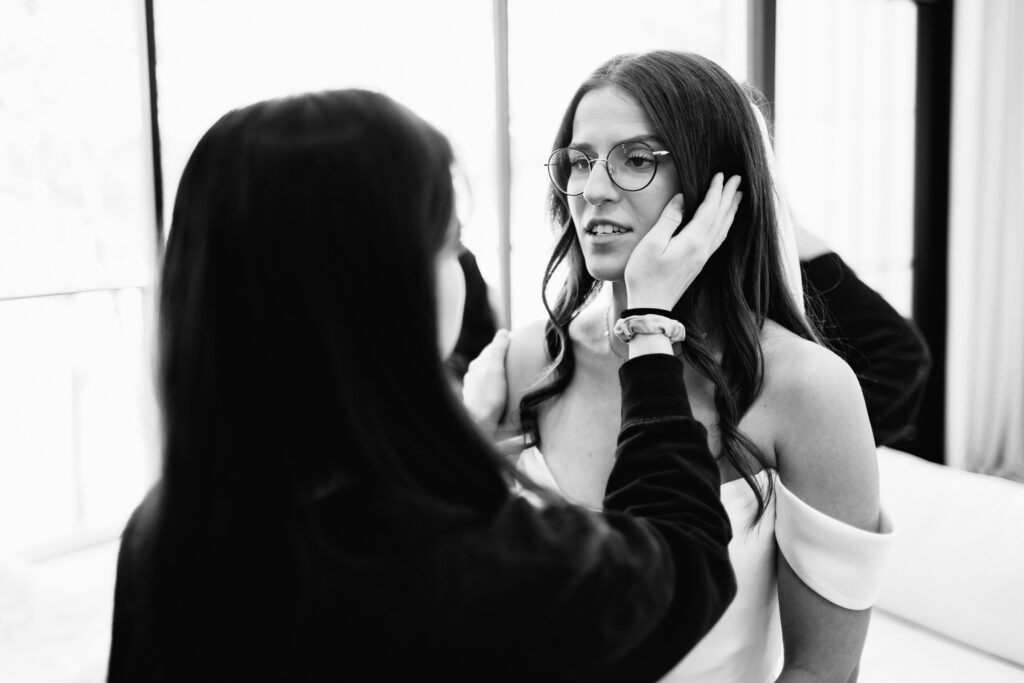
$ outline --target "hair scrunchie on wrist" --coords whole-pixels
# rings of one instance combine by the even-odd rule
[[[620,340],[627,344],[638,334],[662,334],[668,337],[671,342],[682,342],[685,338],[685,328],[682,323],[667,316],[669,312],[658,309],[626,309],[623,313],[623,317],[616,321],[613,332]],[[642,311],[659,311],[657,312],[639,313]]]

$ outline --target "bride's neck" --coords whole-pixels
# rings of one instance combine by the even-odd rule
[[[612,282],[610,299],[608,305],[611,309],[609,315],[611,320],[617,320],[621,314],[628,306],[627,296],[625,284],[621,282]],[[710,327],[710,319],[707,313],[705,306],[698,304],[695,313],[695,319],[691,324],[695,326],[700,333],[706,333]]]

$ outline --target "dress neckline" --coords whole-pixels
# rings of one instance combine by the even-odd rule
[[[521,451],[519,458],[521,464],[520,469],[524,470],[537,483],[559,494],[571,502],[581,504],[567,496],[559,485],[548,465],[545,456],[535,445]],[[755,496],[753,492],[742,477],[720,484],[720,495],[723,505],[727,506],[736,501]],[[774,472],[767,467],[754,474],[754,478],[758,485],[763,485],[765,480],[770,476],[774,476]],[[590,509],[600,511],[599,508],[584,506]]]

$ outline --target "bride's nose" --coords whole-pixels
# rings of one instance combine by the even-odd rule
[[[592,162],[592,168],[583,192],[584,199],[591,205],[596,205],[616,199],[620,190],[611,179],[609,166],[606,159],[598,159]],[[603,168],[599,170],[596,165],[603,164]]]

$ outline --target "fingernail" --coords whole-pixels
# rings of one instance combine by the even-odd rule
[[[683,204],[684,200],[684,196],[682,193],[678,193],[672,197],[671,203],[675,205],[677,208],[681,208]]]

